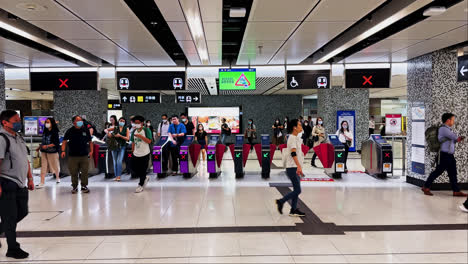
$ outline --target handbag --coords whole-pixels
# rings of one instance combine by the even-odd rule
[[[346,145],[349,147],[351,147],[352,143],[352,141],[348,140],[346,140]]]
[[[33,169],[37,169],[41,167],[41,156],[37,154],[39,153],[37,151],[35,157],[33,157]]]
[[[107,137],[106,142],[108,149],[109,150],[117,150],[119,148],[119,144],[116,139],[114,135],[113,137]]]
[[[319,136],[317,135],[318,136],[313,136],[313,141],[315,142],[319,141]]]

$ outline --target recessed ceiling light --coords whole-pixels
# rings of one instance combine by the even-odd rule
[[[436,16],[441,14],[445,12],[446,10],[446,8],[442,6],[433,6],[435,7],[431,7],[425,10],[423,13],[424,16]]]
[[[246,8],[230,8],[229,16],[232,17],[237,17],[235,18],[244,17],[246,16]]]
[[[17,8],[28,11],[44,11],[48,8],[45,6],[39,5],[35,3],[31,2],[24,2],[16,5]]]

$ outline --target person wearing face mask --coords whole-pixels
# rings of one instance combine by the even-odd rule
[[[206,155],[206,150],[207,134],[205,130],[204,131],[204,127],[201,123],[200,125],[199,123],[197,131],[195,134],[195,138],[197,141],[201,146],[203,161],[205,161]]]
[[[273,135],[272,144],[273,144],[277,146],[283,144],[283,134],[282,132],[284,128],[283,124],[281,124],[280,120],[278,117],[275,121],[275,122],[272,127],[273,131]]]
[[[68,146],[68,166],[72,180],[72,194],[78,193],[78,176],[80,173],[81,187],[81,193],[89,193],[88,184],[89,157],[92,157],[94,146],[91,137],[90,130],[84,126],[83,119],[79,115],[72,117],[73,126],[66,131],[62,144],[61,158],[65,158],[67,144]]]
[[[313,147],[315,147],[326,141],[325,133],[325,129],[323,126],[323,119],[320,117],[318,117],[316,123],[316,124],[312,130],[312,135]],[[315,162],[317,156],[315,152],[314,153],[311,162],[311,166],[316,167]]]
[[[164,114],[160,117],[162,117],[162,120],[159,125],[158,128],[157,136],[159,137],[164,136],[168,136],[168,131],[170,124],[168,120],[168,118],[167,114]]]
[[[195,126],[194,126],[192,121],[190,121],[185,113],[181,113],[180,116],[180,121],[185,125],[187,133],[185,134],[188,135],[194,135]]]
[[[169,128],[168,131],[170,139],[169,146],[169,151],[171,155],[172,163],[172,176],[176,176],[178,171],[178,166],[179,162],[178,161],[179,157],[180,145],[184,142],[186,133],[187,133],[186,127],[185,125],[180,123],[178,117],[179,116],[174,116],[170,119],[172,119],[172,123]],[[168,161],[167,156],[164,160],[167,162]],[[166,152],[168,151],[164,152],[162,153],[168,153]]]
[[[133,171],[138,179],[139,177],[139,183],[137,188],[135,192],[140,193],[143,191],[149,180],[149,176],[147,176],[147,171],[149,164],[151,151],[150,146],[152,139],[152,134],[150,130],[146,127],[144,127],[144,117],[140,116],[135,116],[132,120],[135,124],[135,131],[131,134],[132,148],[133,155],[132,156],[132,163],[131,161]]]
[[[293,191],[289,193],[282,198],[275,201],[276,203],[277,209],[280,214],[283,214],[283,206],[287,201],[291,200],[290,216],[297,216],[304,217],[305,213],[302,212],[297,208],[298,198],[301,192],[300,178],[304,176],[302,169],[303,164],[304,160],[304,155],[302,151],[302,140],[299,136],[303,129],[301,123],[298,119],[294,119],[290,122],[288,131],[289,135],[287,143],[287,148],[283,150],[283,155],[286,155],[286,173],[291,182],[293,186]]]
[[[344,144],[345,149],[344,158],[345,170],[347,173],[347,160],[349,151],[349,147],[352,145],[353,137],[352,133],[349,130],[349,125],[347,121],[342,121],[340,127],[340,128],[336,133],[339,137],[339,141]]]
[[[116,143],[115,149],[112,149],[113,164],[115,177],[114,181],[120,181],[122,173],[122,166],[125,153],[127,145],[127,141],[129,141],[130,132],[127,127],[125,118],[121,117],[118,121],[118,127],[115,127],[112,132],[108,134],[108,137],[115,139]]]
[[[254,145],[253,140],[257,138],[256,131],[256,127],[253,121],[253,119],[249,119],[248,121],[248,125],[245,131],[245,135],[244,135],[248,140],[248,141],[251,146],[250,150],[252,151],[254,147]]]
[[[60,177],[59,179],[60,169],[59,154],[58,154],[60,146],[59,137],[59,130],[55,121],[53,118],[49,118],[45,121],[44,128],[42,138],[42,142],[36,151],[40,150],[41,156],[41,179],[40,184],[35,187],[38,189],[43,188],[45,183],[45,178],[46,174],[50,171],[55,175],[57,184],[60,183]]]
[[[302,136],[303,142],[303,144],[310,147],[309,143],[310,141],[310,137],[312,133],[312,128],[308,120],[305,120],[303,124],[303,131],[304,131]]]
[[[28,215],[28,190],[34,190],[34,183],[28,159],[28,150],[25,142],[19,133],[22,129],[21,120],[16,111],[12,110],[6,110],[0,113],[0,215],[0,235],[5,234],[8,246],[6,257],[18,259],[25,259],[30,255],[21,249],[19,244],[16,240],[16,232],[17,224]]]

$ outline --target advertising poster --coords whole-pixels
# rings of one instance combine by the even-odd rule
[[[412,129],[411,133],[412,137],[411,148],[411,171],[419,174],[424,175],[425,173],[425,120],[425,109],[424,104],[421,103],[413,105],[411,113],[412,115]]]
[[[386,125],[386,131],[385,129],[386,134],[392,135],[396,135],[401,134],[402,122],[402,115],[400,114],[387,114],[385,115]]]
[[[28,136],[33,136],[38,135],[38,117],[24,117],[24,127],[25,135]]]
[[[44,126],[46,121],[49,117],[48,116],[44,116],[42,117],[38,117],[38,134],[41,135],[43,134],[44,130]]]
[[[231,129],[231,134],[236,134],[241,133],[240,128],[240,111],[239,107],[188,107],[188,115],[191,119],[196,128],[199,123],[203,125],[206,132],[210,134],[220,134],[221,132],[222,119],[225,118],[228,125]]]
[[[352,110],[350,111],[337,111],[337,130],[340,129],[342,120],[343,121],[347,121],[349,125],[349,130],[352,135],[353,135],[353,139],[351,147],[350,146],[349,151],[356,151],[355,139],[356,139],[355,119],[355,112],[356,111]]]

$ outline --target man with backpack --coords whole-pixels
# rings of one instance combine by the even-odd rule
[[[460,197],[467,197],[467,194],[461,192],[457,182],[457,170],[456,161],[454,156],[455,148],[455,144],[464,140],[464,137],[459,136],[454,133],[451,128],[455,122],[455,115],[451,113],[444,113],[442,116],[443,125],[437,130],[437,138],[441,145],[439,145],[430,138],[426,139],[431,150],[434,151],[439,146],[437,161],[436,169],[430,174],[422,189],[425,195],[433,196],[432,195],[430,188],[434,180],[440,176],[445,171],[447,171],[453,193],[453,196]],[[431,137],[431,133],[426,130],[426,136]],[[433,133],[432,137],[434,137]]]
[[[0,120],[1,124],[0,131],[0,214],[1,221],[0,226],[0,234],[5,233],[8,246],[6,256],[17,259],[22,259],[26,258],[30,255],[21,249],[19,244],[16,240],[16,232],[17,224],[28,215],[28,190],[34,190],[34,183],[28,159],[28,150],[25,142],[19,133],[22,127],[20,118],[16,111],[12,110],[6,110],[0,113]]]

